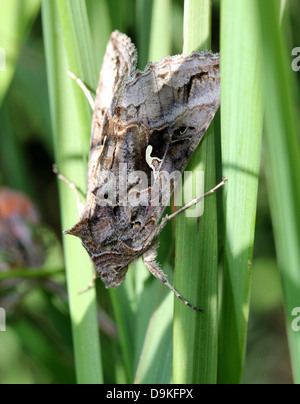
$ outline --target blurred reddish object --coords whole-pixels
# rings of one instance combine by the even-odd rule
[[[14,191],[8,188],[0,188],[0,270],[5,270],[17,267],[37,267],[42,265],[44,260],[44,248],[42,238],[38,236],[39,230],[39,216],[32,202],[25,196],[22,193]]]
[[[9,218],[14,215],[17,215],[24,218],[26,220],[32,221],[34,223],[38,223],[38,216],[36,211],[31,201],[25,196],[21,193],[10,189],[5,187],[0,188],[0,218],[5,219]]]

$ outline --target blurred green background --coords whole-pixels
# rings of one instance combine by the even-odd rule
[[[37,0],[0,0],[0,46],[6,50],[6,71],[0,71],[0,185],[22,192],[32,200],[40,215],[40,223],[36,225],[45,250],[45,263],[37,270],[54,272],[50,277],[21,278],[6,280],[0,278],[0,307],[7,308],[7,332],[0,332],[0,383],[72,383],[76,381],[72,341],[72,335],[64,273],[64,264],[62,248],[62,228],[60,220],[57,180],[51,168],[55,161],[49,101],[41,10],[41,2]],[[243,383],[293,383],[285,325],[282,290],[278,268],[266,180],[266,167],[262,157],[260,174],[251,295],[251,303],[247,350]],[[152,51],[147,45],[152,25],[156,23],[152,1],[126,0],[87,0],[86,4],[90,22],[95,60],[99,71],[101,66],[104,49],[112,30],[118,29],[131,37],[139,52],[139,67],[144,68]],[[96,285],[100,292],[103,311],[99,311],[99,320],[104,368],[104,381],[108,383],[126,382],[126,372],[115,321],[110,301],[100,281]],[[166,28],[173,54],[182,53],[183,0],[168,1],[170,7],[169,24]],[[288,32],[291,50],[300,45],[300,5],[298,0],[290,0]],[[212,29],[213,51],[219,51],[220,1],[213,1]],[[141,21],[139,9],[144,10],[145,22]],[[300,79],[300,71],[297,75],[298,91]]]

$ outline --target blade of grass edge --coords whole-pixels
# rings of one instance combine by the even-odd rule
[[[30,27],[34,21],[40,9],[41,0],[33,0],[30,2],[25,2],[21,0],[10,1],[0,0],[0,73],[1,77],[0,84],[0,107],[8,89],[15,71],[16,64],[18,59],[21,46],[22,43],[26,37]]]
[[[223,203],[225,224],[222,296],[220,318],[219,343],[219,367],[218,372],[219,384],[240,383],[244,361],[249,310],[249,304],[250,282],[254,240],[260,160],[263,113],[263,104],[261,88],[261,75],[260,54],[258,46],[257,19],[255,4],[252,0],[245,0],[237,2],[233,0],[222,0],[221,5],[221,116],[223,176],[228,177],[228,183],[224,190]]]
[[[217,357],[218,303],[218,253],[217,240],[216,195],[205,199],[205,212],[202,218],[185,218],[184,213],[177,218],[176,239],[175,288],[193,304],[204,309],[204,314],[193,311],[177,299],[174,300],[173,383],[188,383],[211,384],[216,383],[217,375]],[[195,50],[204,50],[211,47],[211,0],[186,0],[184,12],[184,53],[190,53]],[[205,187],[208,190],[216,185],[214,131],[211,126],[187,167],[187,171],[197,172],[198,171],[205,171]],[[192,188],[196,189],[195,180]]]
[[[82,146],[88,142],[84,138],[86,131],[90,134],[91,112],[89,115],[84,105],[80,111],[75,100],[83,97],[68,77],[66,71],[70,66],[67,58],[58,11],[55,1],[50,0],[43,0],[42,7],[43,26],[44,32],[51,111],[56,160],[61,171],[71,179],[74,179],[80,188],[85,189],[86,183],[86,169],[82,156],[85,150]],[[81,384],[97,384],[103,382],[100,354],[100,349],[95,289],[80,296],[78,292],[87,286],[92,278],[94,269],[87,255],[81,246],[79,241],[73,237],[64,237],[64,246],[67,274],[70,312],[72,325],[77,381]],[[78,213],[74,196],[71,190],[64,183],[59,183],[62,222],[63,228],[68,228],[78,221]],[[79,67],[75,58],[71,68]],[[87,27],[81,26],[82,36]],[[77,44],[68,43],[70,47]]]
[[[136,0],[136,12],[137,30],[138,48],[139,54],[138,67],[143,70],[148,62],[150,38],[151,22],[152,18],[153,4],[153,0]]]
[[[14,75],[22,45],[25,41],[28,33],[37,16],[40,9],[41,0],[34,0],[30,2],[25,2],[21,0],[10,1],[0,0],[0,110],[1,114],[0,119],[0,129],[1,145],[0,154],[1,164],[5,177],[5,171],[9,181],[9,185],[14,188],[21,190],[32,197],[34,197],[34,190],[30,180],[29,170],[16,137],[16,133],[12,130],[11,115],[15,116],[15,108],[10,109],[6,103],[2,106]]]
[[[277,254],[284,294],[287,332],[289,340],[291,358],[295,383],[300,384],[300,333],[293,330],[292,324],[298,312],[293,314],[293,309],[299,307],[300,283],[300,216],[299,212],[300,200],[300,184],[299,179],[300,165],[299,124],[295,104],[296,98],[294,92],[297,85],[293,76],[287,49],[285,31],[279,27],[279,11],[278,3],[273,0],[267,1],[261,0],[256,2],[259,10],[264,62],[264,79],[266,96],[266,110],[264,148],[267,181]]]
[[[148,59],[152,62],[158,62],[161,58],[165,57],[170,54],[171,48],[171,0],[166,0],[162,3],[161,0],[153,0],[153,8],[152,15],[150,36],[149,53],[149,57]]]

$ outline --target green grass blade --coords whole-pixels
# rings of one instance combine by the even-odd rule
[[[85,43],[82,38],[80,42],[73,43],[71,39],[65,42],[62,34],[66,34],[67,39],[74,38],[74,33],[65,33],[69,28],[78,30],[76,36],[84,36],[88,29],[84,24],[76,26],[74,22],[64,21],[64,28],[59,24],[62,19],[72,17],[59,13],[54,0],[44,0],[42,9],[43,25],[45,40],[48,80],[56,160],[61,171],[82,189],[86,189],[86,166],[82,155],[87,151],[87,147],[91,123],[91,114],[86,107],[86,101],[66,73],[67,69],[71,67],[76,73],[81,74],[81,69],[85,70],[85,66],[92,68],[92,61],[84,60],[82,49],[72,51],[71,47]],[[66,263],[70,309],[73,334],[77,379],[78,383],[85,384],[94,384],[102,382],[102,376],[95,293],[94,289],[82,295],[77,294],[88,285],[92,278],[94,270],[86,253],[77,239],[68,236],[64,238],[64,246]],[[70,228],[78,219],[78,213],[74,196],[72,192],[65,184],[60,183],[60,196],[62,223],[64,229]],[[78,2],[74,2],[72,12],[79,13]],[[69,2],[59,1],[61,8],[66,8]],[[88,72],[82,77],[89,77]],[[66,59],[68,54],[71,60]],[[83,106],[80,110],[79,105]]]
[[[184,53],[188,54],[196,50],[207,50],[211,48],[211,0],[198,1],[200,0],[189,0],[184,2]]]
[[[92,43],[86,8],[84,2],[77,0],[64,0],[62,1],[56,1],[60,19],[64,41],[67,53],[69,67],[71,71],[76,74],[89,86],[93,89],[96,89],[98,76],[95,66],[95,62],[92,50]]]
[[[290,64],[290,54],[287,50],[285,32],[279,28],[279,9],[277,1],[258,0],[257,4],[259,9],[264,61],[264,79],[266,95],[266,125],[264,154],[272,218],[276,244],[276,249],[283,287],[288,335],[295,383],[300,383],[300,333],[292,330],[292,323],[295,318],[292,314],[292,310],[299,306],[300,284],[300,210],[300,184],[299,180],[300,164],[299,129],[299,120],[296,114],[294,89],[297,87]]]
[[[123,364],[125,371],[127,383],[132,384],[133,382],[133,367],[135,343],[135,308],[132,303],[134,299],[134,295],[132,285],[132,277],[129,273],[126,278],[126,284],[121,285],[119,289],[110,291],[110,295],[114,313],[114,315],[118,328],[122,357]]]
[[[173,297],[173,293],[160,282],[151,275],[147,268],[141,263],[136,269],[135,283],[136,296],[135,341],[134,347],[135,355],[135,383],[155,383],[162,384],[171,383],[172,377],[172,346]],[[158,261],[167,277],[172,285],[174,277],[172,259],[174,255],[174,245],[173,240],[174,236],[172,226],[167,226],[161,234],[159,239],[160,245],[158,252]],[[158,337],[152,337],[156,331]]]
[[[165,298],[161,304],[154,311],[151,317],[145,338],[140,360],[135,379],[135,383],[140,384],[170,384],[172,380],[172,320],[173,310],[172,312],[173,295],[163,290],[164,285],[160,285],[160,291],[164,294]]]
[[[18,268],[17,270],[13,270],[5,272],[0,272],[0,282],[1,280],[10,279],[14,279],[18,278],[23,279],[29,279],[40,278],[51,277],[51,278],[58,274],[64,273],[64,269],[60,268],[50,269],[35,269],[26,269]]]
[[[261,72],[258,43],[256,10],[255,3],[251,0],[222,0],[221,5],[221,108],[222,142],[223,175],[229,179],[224,191],[224,210],[225,226],[223,282],[220,323],[219,343],[219,383],[239,383],[241,379],[245,352],[249,305],[250,279],[255,227],[258,182],[261,144],[263,110],[261,88]]]
[[[88,15],[91,28],[92,37],[93,43],[93,52],[97,67],[97,72],[100,70],[103,60],[104,55],[109,38],[113,29],[112,22],[110,18],[108,5],[106,0],[100,0],[96,1],[92,0],[87,0],[86,2],[88,11]],[[98,22],[101,21],[101,23]]]
[[[149,60],[153,62],[158,62],[160,59],[169,55],[171,50],[171,0],[164,0],[163,2],[160,0],[153,0],[153,10],[152,15],[151,30],[149,50]]]
[[[41,0],[32,0],[28,2],[21,0],[14,0],[8,1],[4,0],[0,0],[0,41],[1,55],[2,57],[4,51],[5,57],[3,61],[1,57],[1,65],[4,64],[4,66],[0,66],[0,106],[8,89],[15,71],[16,63],[19,55],[20,49],[29,29],[36,17],[40,9]],[[5,68],[4,72],[1,68]]]
[[[173,383],[216,383],[217,375],[217,329],[218,315],[217,311],[218,299],[218,260],[216,206],[216,196],[206,198],[204,216],[199,220],[195,218],[186,218],[184,213],[177,218],[176,243],[175,286],[178,291],[193,304],[204,309],[204,314],[199,313],[182,304],[181,300],[175,299],[174,312],[173,370]],[[211,1],[193,0],[185,1],[184,30],[184,52],[189,53],[197,49],[205,49],[210,48],[211,8]],[[216,185],[214,133],[212,126],[207,133],[188,166],[187,171],[205,171],[205,189],[209,190]],[[193,184],[195,189],[197,184]]]
[[[33,198],[34,192],[32,184],[30,180],[30,171],[23,153],[22,147],[16,138],[16,134],[12,124],[15,117],[13,112],[9,107],[7,102],[4,102],[2,106],[0,120],[1,145],[0,152],[1,167],[3,171],[4,178],[7,178],[7,185],[15,189],[20,190]]]
[[[127,30],[132,24],[135,16],[134,9],[135,0],[125,0],[127,1],[119,0],[110,1],[112,0],[106,0],[108,7],[110,11],[110,16],[112,23],[113,29],[117,29],[121,32],[126,32]]]
[[[33,23],[40,9],[41,0],[33,0],[30,2],[25,2],[21,0],[14,0],[10,1],[0,0],[0,109],[10,86],[16,67],[22,46]],[[0,154],[1,164],[3,171],[3,175],[7,182],[7,185],[23,191],[32,196],[34,194],[32,185],[30,182],[30,174],[23,155],[20,145],[16,139],[16,133],[14,132],[11,120],[12,112],[15,121],[15,106],[11,108],[13,112],[5,105],[1,110],[0,129],[1,143]]]
[[[149,51],[150,37],[151,23],[151,19],[153,8],[153,0],[136,0],[136,9],[137,31],[137,46],[139,54],[138,67],[143,70],[148,62]]]
[[[280,19],[281,21],[284,14],[285,10],[287,7],[287,0],[281,0],[280,11]]]

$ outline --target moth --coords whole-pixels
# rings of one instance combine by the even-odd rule
[[[167,57],[157,64],[150,63],[143,72],[136,70],[137,52],[131,40],[125,35],[115,31],[108,42],[94,104],[90,94],[83,84],[77,80],[87,95],[94,110],[92,124],[88,170],[88,180],[86,202],[78,223],[65,233],[79,237],[82,243],[95,265],[96,272],[101,278],[107,288],[118,288],[124,280],[129,265],[141,256],[145,264],[152,274],[167,286],[186,304],[196,310],[201,311],[181,296],[168,281],[156,260],[157,256],[158,237],[168,220],[199,201],[195,200],[170,216],[163,217],[166,203],[157,203],[162,196],[163,190],[159,187],[160,173],[183,172],[214,117],[220,103],[220,55],[207,52]],[[133,206],[121,200],[121,194],[126,197],[138,184],[138,180],[130,174],[143,171],[149,183],[141,187],[138,193],[143,196],[146,203]],[[122,191],[118,190],[114,201],[106,202],[110,189],[108,177],[119,178],[121,166],[124,174],[128,176]],[[171,182],[170,197],[173,193],[175,184]],[[210,192],[214,192],[222,183]]]

